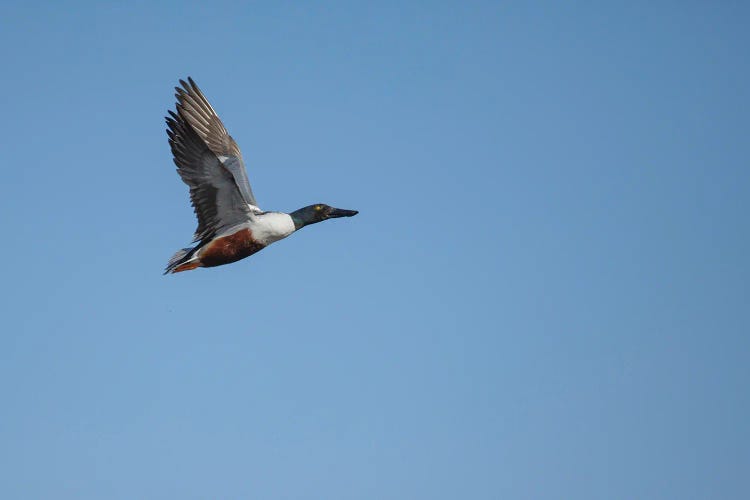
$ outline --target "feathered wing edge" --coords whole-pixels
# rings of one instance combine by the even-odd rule
[[[176,107],[178,112],[221,162],[226,169],[230,171],[246,203],[257,208],[258,204],[252,191],[239,147],[227,131],[223,123],[200,89],[195,83],[192,78],[188,77],[188,81],[178,80],[183,87],[175,87],[177,103]]]
[[[166,122],[168,126],[167,132],[174,162],[181,179],[190,187],[190,199],[199,223],[194,235],[194,241],[210,238],[223,223],[219,208],[219,189],[223,190],[226,197],[236,199],[238,205],[243,205],[240,195],[229,172],[221,166],[220,162],[188,124],[182,116],[170,110]],[[231,218],[241,220],[243,213],[226,215],[239,215]]]

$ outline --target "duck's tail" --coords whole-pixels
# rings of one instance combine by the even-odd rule
[[[198,247],[187,247],[189,248],[184,248],[176,252],[171,258],[166,266],[164,274],[175,273],[194,269],[201,266],[200,260],[194,255]]]

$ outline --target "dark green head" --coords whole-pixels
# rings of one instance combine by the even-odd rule
[[[297,210],[289,214],[294,222],[295,228],[297,230],[307,225],[323,221],[331,218],[346,217],[350,217],[356,215],[359,211],[335,208],[324,204],[314,204]]]

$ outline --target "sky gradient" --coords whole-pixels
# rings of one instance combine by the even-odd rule
[[[750,273],[749,6],[741,2],[389,2],[68,2],[31,5],[11,0],[0,5],[1,98],[6,118],[0,122],[2,256],[0,362],[0,497],[10,499],[560,499],[750,499]],[[195,224],[187,193],[172,164],[162,116],[174,105],[173,85],[190,74],[201,87],[242,149],[260,207],[287,212],[318,201],[360,211],[359,216],[314,225],[237,264],[162,277],[171,253],[189,243]]]

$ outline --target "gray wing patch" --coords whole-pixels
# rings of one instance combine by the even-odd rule
[[[249,205],[258,206],[250,185],[242,159],[234,156],[225,156],[223,155],[218,157],[222,164],[232,175],[236,183],[243,198]]]

